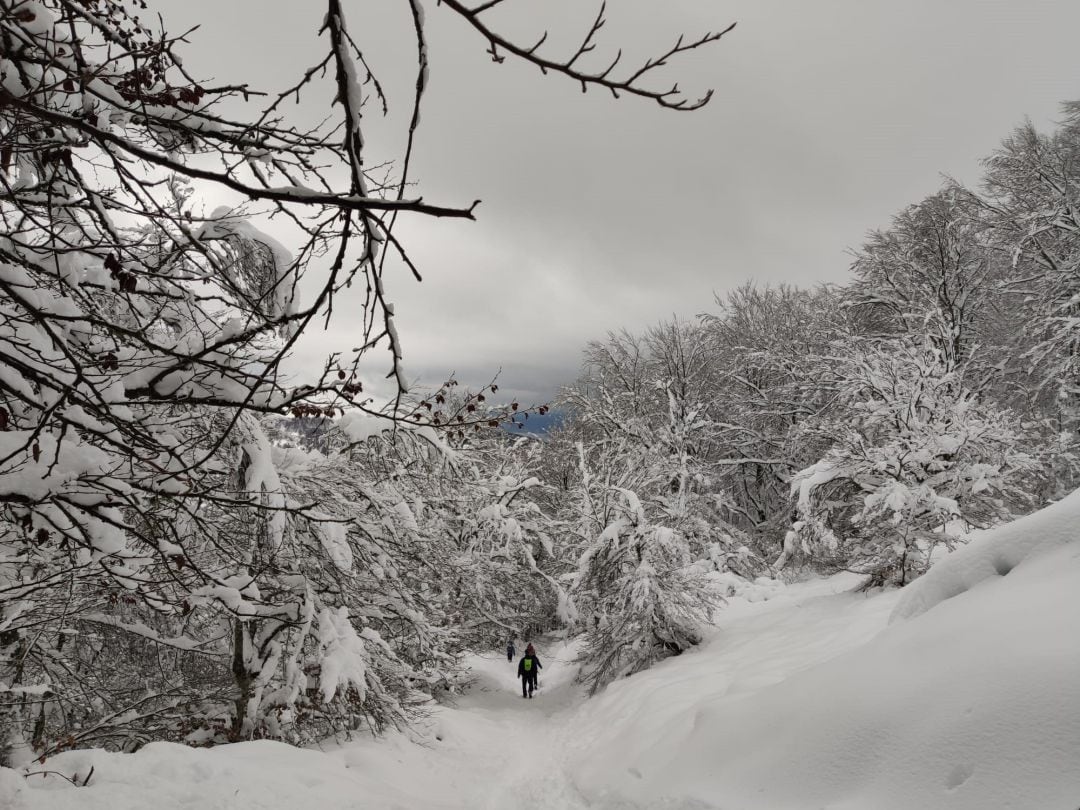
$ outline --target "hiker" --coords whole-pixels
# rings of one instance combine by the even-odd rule
[[[507,652],[507,658],[508,662],[512,662],[512,660],[516,652],[516,649],[512,638],[509,639],[506,652]]]
[[[522,698],[533,698],[533,691],[537,688],[538,671],[543,667],[535,653],[534,644],[528,643],[525,654],[518,665],[518,676],[522,681]]]

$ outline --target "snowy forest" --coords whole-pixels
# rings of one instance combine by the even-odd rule
[[[421,738],[433,718],[477,689],[476,657],[517,640],[560,640],[569,682],[589,711],[677,659],[692,663],[725,615],[768,594],[841,575],[847,599],[891,598],[909,616],[967,588],[933,575],[969,542],[1067,498],[1080,482],[1080,105],[1067,103],[1055,130],[1020,123],[985,160],[978,184],[951,181],[894,214],[853,251],[847,282],[801,286],[747,282],[702,305],[700,317],[627,327],[582,347],[581,369],[550,402],[520,402],[502,392],[498,378],[418,383],[408,375],[408,333],[399,332],[384,277],[422,273],[397,221],[483,217],[484,205],[420,197],[409,170],[429,73],[425,13],[460,17],[495,62],[524,61],[574,91],[685,116],[710,102],[710,90],[676,85],[662,69],[739,36],[730,28],[688,35],[635,62],[604,37],[604,10],[569,49],[505,33],[492,22],[498,1],[408,0],[412,94],[393,157],[371,152],[368,128],[386,126],[388,95],[365,55],[348,2],[332,0],[319,12],[321,58],[289,86],[261,96],[183,60],[185,41],[144,4],[88,0],[0,0],[0,767],[0,800],[26,801],[34,771],[90,796],[97,776],[68,758],[85,751],[132,754],[165,742],[211,752],[262,739],[302,747]],[[299,341],[333,321],[348,324],[354,337],[303,379],[282,369]],[[330,104],[320,125],[290,117],[294,99],[315,95]],[[1074,764],[1055,784],[1078,789],[1077,741],[1058,747]],[[1077,638],[1064,623],[1057,637],[1075,668]],[[925,806],[896,797],[844,807]],[[550,413],[562,417],[541,432],[529,426]]]

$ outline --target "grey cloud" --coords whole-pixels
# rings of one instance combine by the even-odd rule
[[[426,199],[455,204],[483,198],[479,222],[402,222],[427,280],[418,286],[402,271],[388,279],[412,373],[437,381],[452,368],[480,383],[501,366],[505,387],[544,398],[576,373],[581,343],[623,326],[640,327],[673,314],[688,318],[711,306],[712,294],[745,281],[813,283],[845,277],[848,248],[858,245],[867,229],[884,225],[895,210],[935,190],[944,172],[974,182],[981,159],[1027,114],[1044,127],[1056,116],[1058,102],[1077,94],[1080,54],[1073,41],[1080,24],[1080,5],[1070,0],[915,0],[902,4],[863,0],[734,0],[726,3],[621,1],[611,3],[608,45],[623,39],[634,54],[665,45],[675,32],[715,29],[737,19],[740,26],[718,46],[671,71],[689,91],[716,87],[713,104],[694,114],[669,113],[630,98],[619,102],[519,64],[492,65],[481,42],[429,1],[432,77],[413,173]],[[175,7],[178,23],[201,22],[186,64],[205,64],[223,79],[235,71],[251,82],[280,86],[319,49],[313,38],[323,12],[318,4],[273,0],[190,0]],[[393,49],[400,3],[348,3],[354,33],[371,42],[383,64],[406,68],[411,57]],[[506,24],[528,28],[538,11],[555,9],[551,24],[567,37],[580,27],[558,15],[573,5],[507,0]],[[311,335],[297,362],[348,342],[344,323],[327,336]],[[395,142],[376,130],[374,150]],[[407,93],[410,76],[387,83]]]

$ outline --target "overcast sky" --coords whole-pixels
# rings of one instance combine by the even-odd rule
[[[695,113],[668,112],[644,100],[610,98],[517,63],[492,64],[483,42],[449,12],[426,0],[430,40],[431,80],[412,174],[427,201],[463,205],[479,197],[478,222],[414,220],[401,223],[426,280],[418,285],[403,271],[387,278],[411,375],[436,382],[452,369],[467,383],[483,382],[502,367],[501,384],[530,401],[543,400],[576,374],[583,342],[622,327],[638,330],[673,315],[689,318],[714,307],[713,296],[745,282],[810,284],[846,278],[849,250],[900,208],[934,192],[944,174],[975,183],[980,161],[1025,115],[1044,128],[1053,124],[1060,101],[1080,97],[1080,2],[1073,0],[758,0],[612,0],[600,50],[609,57],[620,44],[638,54],[667,47],[680,30],[692,34],[739,24],[721,43],[675,65],[667,74],[690,92],[715,88],[713,103]],[[184,64],[198,74],[280,90],[325,46],[314,37],[325,11],[318,0],[169,0],[161,5],[171,28],[199,24]],[[381,78],[404,113],[412,80],[394,54],[412,52],[404,0],[344,0],[351,31],[383,61]],[[582,0],[505,0],[501,20],[513,32],[533,32],[542,10],[556,46],[583,34],[583,15],[595,8]],[[352,325],[340,321],[332,332],[306,341],[296,364],[309,364],[329,347],[348,345]],[[392,134],[376,134],[372,148],[388,150],[395,142]]]

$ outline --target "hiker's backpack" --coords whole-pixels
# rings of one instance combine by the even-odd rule
[[[532,670],[533,659],[529,657],[523,658],[523,667],[526,674]]]

